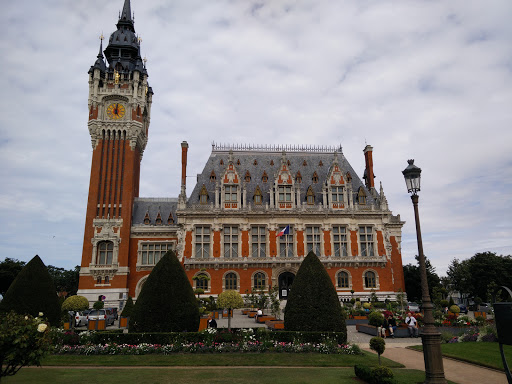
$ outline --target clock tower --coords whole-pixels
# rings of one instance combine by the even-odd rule
[[[88,126],[92,144],[92,160],[89,191],[86,216],[79,288],[78,294],[86,297],[92,302],[98,300],[98,292],[101,292],[107,302],[116,302],[126,298],[128,291],[128,277],[130,265],[130,232],[134,200],[139,194],[140,164],[147,141],[153,91],[148,83],[148,74],[140,53],[140,40],[135,33],[134,22],[131,13],[130,0],[125,0],[115,31],[111,34],[106,48],[103,52],[103,35],[101,38],[100,47],[97,59],[89,71]]]

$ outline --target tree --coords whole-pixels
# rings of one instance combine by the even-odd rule
[[[271,289],[269,297],[270,297],[270,307],[271,313],[276,319],[280,319],[281,310],[280,305],[281,304],[279,298],[279,287],[275,286],[271,288]]]
[[[57,326],[60,322],[60,306],[53,281],[40,257],[36,255],[33,259],[26,264],[14,280],[5,294],[3,300],[0,304],[0,311],[5,312],[12,310],[22,315],[31,315],[36,317],[41,311],[52,325]]]
[[[88,299],[83,296],[75,295],[67,298],[63,303],[61,309],[67,311],[81,311],[89,308],[89,303]]]
[[[79,277],[80,266],[75,266],[75,269],[66,270],[62,268],[49,265],[47,269],[54,282],[57,292],[66,292],[66,295],[69,296],[76,295],[78,289]]]
[[[132,312],[129,325],[130,331],[141,332],[172,332],[197,331],[199,327],[199,308],[191,285],[181,264],[173,251],[168,251],[161,259],[153,269],[146,281],[138,297]]]
[[[228,330],[232,329],[231,328],[231,313],[232,309],[241,308],[244,304],[242,296],[236,291],[232,290],[228,290],[219,294],[217,304],[221,308],[228,309]]]
[[[380,366],[381,364],[381,360],[380,356],[384,353],[385,349],[385,341],[383,338],[379,337],[374,337],[370,339],[370,349],[374,350],[378,355],[378,360]]]
[[[285,329],[291,331],[319,331],[342,332],[346,332],[346,325],[341,306],[335,289],[329,276],[322,263],[314,253],[310,252],[303,261],[294,279],[293,288],[290,292],[285,309],[284,317]]]
[[[25,262],[10,258],[5,258],[5,260],[0,263],[0,293],[3,297],[7,291],[9,287],[16,277],[21,270],[22,270],[26,263]]]
[[[418,264],[408,264],[403,266],[406,293],[409,301],[414,301],[421,302],[422,297],[420,269]],[[429,293],[432,298],[434,288],[442,288],[439,276],[435,272],[435,267],[433,267],[427,257],[425,257],[425,264],[427,272],[427,280],[429,288]],[[416,262],[419,262],[419,256],[415,255]]]
[[[134,306],[133,300],[131,296],[129,296],[123,309],[122,312],[121,316],[124,317],[130,317],[133,310]]]
[[[488,297],[488,293],[489,285],[498,287],[510,285],[510,281],[512,281],[512,256],[499,256],[492,252],[484,252],[478,253],[468,259],[461,261],[455,258],[448,267],[447,274],[451,281],[453,289],[462,293],[468,294],[472,297],[478,297],[483,298]],[[491,296],[496,294],[495,291]]]

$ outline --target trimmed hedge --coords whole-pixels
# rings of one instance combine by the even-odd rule
[[[367,383],[372,384],[393,384],[397,382],[393,378],[393,373],[390,368],[382,366],[371,368],[367,366],[361,365],[355,365],[354,368],[356,376],[360,379]]]
[[[309,331],[346,332],[346,325],[341,306],[334,286],[325,268],[322,263],[314,253],[310,252],[302,262],[300,267],[294,279],[293,286],[286,304],[284,320],[285,328],[290,331]]]
[[[92,334],[90,342],[93,344],[124,344],[135,345],[143,343],[164,345],[182,343],[181,344],[206,342],[208,340],[212,340],[219,343],[238,343],[244,340],[247,336],[248,329],[234,329],[230,332],[223,329],[218,329],[216,334],[212,335],[206,332],[181,332],[151,333],[123,333],[123,330],[108,331],[96,332]],[[290,343],[292,342],[305,343],[319,343],[328,339],[335,340],[339,344],[346,344],[346,333],[314,332],[266,331],[268,330],[261,331],[256,328],[252,333],[255,340],[262,342],[267,341]],[[66,341],[70,338],[74,340],[73,333],[70,332],[66,334]],[[65,342],[62,337],[57,340],[64,344],[76,344],[69,342]]]
[[[37,255],[24,266],[10,286],[0,304],[0,312],[8,312],[12,310],[21,315],[31,315],[36,318],[41,311],[44,318],[48,319],[51,325],[56,326],[60,325],[61,310],[54,283],[45,265],[39,256]]]
[[[168,251],[155,266],[144,285],[138,297],[130,317],[129,326],[130,331],[139,332],[171,332],[198,331],[200,318],[198,305],[193,290],[182,266],[173,251]]]

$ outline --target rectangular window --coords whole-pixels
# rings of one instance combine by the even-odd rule
[[[251,241],[252,257],[266,257],[266,226],[252,226],[251,229]]]
[[[232,186],[228,185],[226,186],[225,187],[225,202],[237,202],[237,186],[233,185]]]
[[[141,265],[156,265],[163,255],[169,250],[174,249],[174,242],[164,242],[160,243],[156,242],[146,242],[141,244],[140,248],[141,256],[140,254]]]
[[[361,252],[361,256],[374,256],[373,230],[371,226],[360,226],[359,229],[360,238]]]
[[[197,226],[195,233],[196,238],[195,241],[195,258],[208,258],[210,253],[210,227],[206,226]]]
[[[331,191],[332,195],[332,202],[335,203],[343,203],[343,187],[332,187]]]
[[[234,226],[223,226],[224,242],[224,258],[234,258],[238,257],[238,227]]]
[[[306,237],[307,253],[310,254],[308,253],[312,251],[316,254],[315,255],[319,256],[321,255],[320,250],[320,244],[321,240],[320,229],[319,227],[310,226],[306,226]]]
[[[342,226],[333,226],[332,230],[333,236],[334,256],[340,257],[344,256],[348,256],[348,251],[347,234],[346,227]]]
[[[288,235],[282,235],[279,239],[279,256],[282,257],[293,257],[293,233],[292,226],[290,226],[289,233]]]
[[[279,186],[278,189],[278,201],[281,202],[291,202],[292,200],[291,196],[292,196],[291,190],[291,186]]]

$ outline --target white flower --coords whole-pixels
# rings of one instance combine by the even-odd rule
[[[25,316],[25,320],[28,320],[28,316]]]
[[[42,323],[38,325],[38,329],[37,327],[38,332],[44,332],[47,328],[47,324]]]
[[[41,317],[43,316],[43,312],[39,312],[38,316]]]

